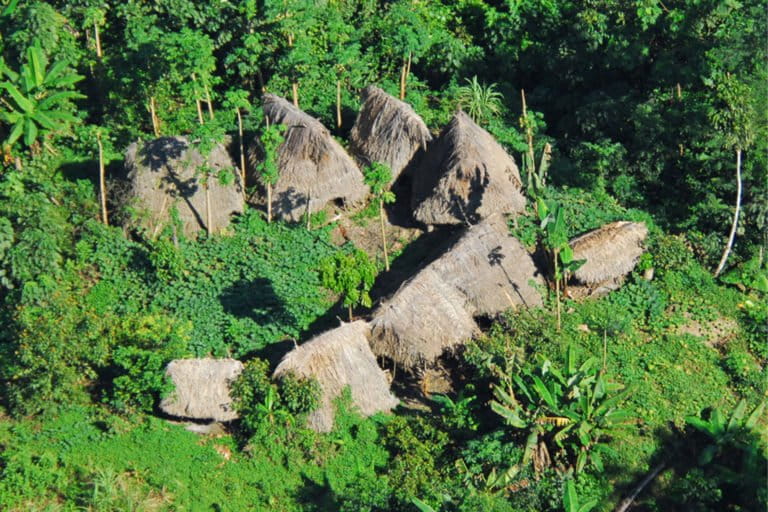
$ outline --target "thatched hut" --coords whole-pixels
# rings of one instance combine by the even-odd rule
[[[406,283],[388,300],[377,309],[371,322],[372,330],[371,347],[377,355],[386,357],[407,368],[412,368],[418,364],[434,362],[443,352],[464,343],[480,330],[473,318],[493,316],[509,308],[537,306],[541,304],[541,298],[535,286],[544,286],[543,278],[537,271],[531,258],[520,242],[509,235],[503,219],[496,215],[479,224],[468,228],[446,253],[428,265]]]
[[[348,204],[363,200],[368,192],[362,173],[352,159],[321,123],[283,98],[267,93],[263,101],[263,109],[269,122],[286,125],[287,129],[284,135],[285,140],[278,150],[279,177],[273,188],[272,203],[274,215],[285,220],[297,221],[308,212],[312,214],[323,209],[328,202],[336,200]],[[250,157],[252,163],[256,163],[260,156],[252,150]]]
[[[574,278],[578,283],[586,285],[594,285],[622,278],[634,268],[644,250],[643,243],[648,233],[648,229],[644,223],[621,221],[611,223],[573,239],[569,243],[573,250],[575,259],[586,259],[585,264],[575,271]]]
[[[513,159],[495,139],[462,111],[458,111],[439,137],[430,147],[413,179],[412,205],[415,219],[425,225],[474,223],[495,213],[518,213],[524,211],[525,203],[519,171]]]
[[[425,123],[410,105],[393,97],[378,87],[368,86],[362,92],[363,103],[350,134],[350,150],[365,166],[373,162],[379,162],[387,165],[391,169],[394,181],[412,161],[419,150],[425,150],[432,137]]]
[[[242,212],[244,204],[241,177],[224,144],[217,144],[206,158],[186,137],[163,137],[144,143],[137,142],[130,145],[126,151],[125,159],[128,181],[128,197],[122,199],[135,212],[134,221],[154,234],[170,220],[173,208],[177,209],[185,234],[189,235],[207,227],[209,217],[212,231],[217,231],[228,226],[232,214]],[[231,179],[221,179],[222,173],[231,173]],[[210,213],[206,196],[206,181],[208,185],[208,197],[210,201]]]
[[[229,393],[230,383],[236,379],[243,370],[242,362],[232,359],[206,359],[183,359],[171,361],[167,366],[166,373],[175,386],[175,390],[167,397],[161,401],[160,409],[167,414],[174,416],[191,419],[219,421],[231,421],[238,417],[232,406],[232,400]]]
[[[398,399],[389,392],[389,382],[385,374],[377,365],[376,360],[368,344],[369,326],[367,322],[359,320],[351,323],[344,323],[339,327],[326,332],[297,347],[286,355],[275,370],[274,376],[278,377],[290,372],[299,377],[313,378],[317,380],[321,388],[320,407],[309,416],[308,423],[311,428],[323,433],[332,430],[335,415],[334,400],[349,386],[353,403],[363,415],[368,416],[378,412],[392,410],[398,403]]]

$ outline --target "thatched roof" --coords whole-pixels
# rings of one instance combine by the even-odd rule
[[[309,197],[309,212],[314,213],[323,209],[328,202],[335,200],[353,203],[364,199],[368,192],[362,173],[352,159],[321,123],[283,98],[267,93],[263,101],[263,109],[270,122],[286,125],[285,140],[278,150],[279,179],[273,189],[273,210],[276,216],[287,220],[298,221],[307,211],[307,202]],[[252,150],[250,156],[252,162],[256,162],[260,156]],[[251,146],[258,147],[258,143]]]
[[[169,396],[162,400],[160,406],[161,410],[167,414],[180,417],[194,419],[207,419],[217,421],[230,421],[238,417],[232,406],[232,400],[229,394],[229,384],[238,377],[244,368],[241,362],[233,359],[188,359],[174,360],[167,365],[166,373],[174,383],[175,389]]]
[[[509,308],[541,305],[541,297],[533,284],[544,287],[543,278],[537,271],[531,258],[520,242],[509,235],[504,220],[496,215],[479,224],[468,228],[446,253],[428,265],[406,283],[373,313],[371,347],[377,355],[385,356],[408,368],[422,362],[432,362],[446,350],[462,344],[479,331],[473,317],[495,315]]]
[[[291,372],[297,376],[317,379],[322,390],[320,407],[309,416],[308,423],[311,428],[321,432],[330,431],[333,427],[335,411],[333,400],[349,385],[353,403],[363,415],[368,416],[378,412],[392,410],[398,403],[397,398],[390,393],[388,380],[385,374],[377,365],[376,360],[368,344],[369,326],[367,322],[359,320],[333,329],[315,337],[291,351],[283,358],[274,373],[275,377]]]
[[[185,234],[191,234],[206,228],[207,209],[205,188],[203,184],[205,177],[200,170],[204,164],[212,168],[212,176],[208,181],[210,190],[212,231],[217,231],[229,225],[231,214],[242,212],[244,204],[241,177],[225,146],[221,144],[214,147],[207,159],[196,149],[191,146],[187,137],[163,137],[144,143],[132,143],[126,151],[125,164],[128,172],[129,190],[126,203],[138,213],[134,217],[137,223],[154,233],[170,220],[170,213],[176,206]],[[232,173],[232,179],[223,184],[216,176],[223,171]]]
[[[522,186],[518,169],[513,159],[494,138],[460,110],[426,153],[418,171],[414,173],[412,203],[415,219],[426,225],[474,223],[495,213],[516,213],[524,211],[525,199],[521,191]]]
[[[386,164],[392,171],[394,181],[409,164],[420,149],[425,150],[432,137],[425,123],[410,105],[393,97],[378,87],[368,86],[362,92],[363,104],[350,134],[350,150],[365,165],[375,162]]]
[[[405,283],[392,297],[375,311],[371,324],[371,347],[375,354],[386,357],[407,368],[411,368],[421,363],[434,361],[445,351],[464,343],[481,331],[472,316],[465,308],[464,299],[460,293],[448,284],[432,268],[427,267]]]
[[[596,284],[622,277],[632,271],[644,250],[643,243],[648,233],[647,227],[642,223],[623,221],[618,221],[606,225],[600,228],[582,235],[569,241],[574,253],[574,259],[587,259],[586,263],[574,273],[575,280],[585,284]]]

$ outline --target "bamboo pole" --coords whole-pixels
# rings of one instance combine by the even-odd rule
[[[94,30],[96,49],[96,53],[98,58],[101,59],[103,55],[102,50],[100,38],[100,34],[98,22],[94,19]]]

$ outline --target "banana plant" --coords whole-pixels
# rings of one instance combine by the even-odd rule
[[[589,512],[596,507],[598,503],[597,500],[591,500],[583,502],[580,499],[577,494],[573,480],[567,480],[565,486],[565,491],[563,497],[564,512]]]
[[[553,265],[553,280],[555,284],[557,316],[557,330],[561,329],[561,312],[560,297],[561,287],[567,282],[568,276],[582,266],[586,261],[585,259],[575,260],[573,252],[568,240],[564,210],[561,205],[555,202],[547,202],[537,196],[537,213],[539,218],[543,244],[548,251]]]
[[[21,68],[19,73],[14,72],[0,59],[0,106],[0,121],[10,126],[9,133],[3,144],[10,147],[23,137],[23,142],[35,154],[40,150],[40,142],[51,135],[67,133],[71,125],[81,121],[69,112],[70,100],[86,97],[70,88],[84,78],[70,70],[66,62],[62,61],[56,62],[49,69],[47,59],[37,42],[28,48],[26,53],[27,61]]]
[[[491,409],[505,420],[508,425],[527,432],[523,463],[533,462],[536,470],[540,471],[550,464],[550,453],[564,457],[575,466],[576,472],[580,472],[589,464],[599,471],[604,470],[602,455],[612,453],[605,441],[612,431],[626,421],[630,415],[618,406],[628,396],[628,390],[623,390],[621,385],[609,382],[600,370],[597,358],[591,358],[577,366],[573,350],[569,346],[565,370],[561,372],[548,360],[543,361],[540,366],[533,371],[527,369],[500,373],[500,384],[493,387],[494,398],[490,403]]]

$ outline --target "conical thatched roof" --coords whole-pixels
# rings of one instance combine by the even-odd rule
[[[353,203],[362,200],[368,194],[368,188],[364,183],[362,174],[354,162],[330,133],[318,120],[305,113],[283,98],[267,93],[263,101],[264,112],[271,123],[286,125],[285,140],[278,150],[279,179],[273,189],[273,210],[276,216],[287,220],[298,221],[307,211],[307,198],[309,198],[309,212],[314,213],[323,209],[328,202],[341,199],[346,203]],[[251,151],[251,161],[255,162],[259,157]]]
[[[300,377],[315,378],[319,383],[322,391],[320,407],[309,416],[308,421],[310,427],[321,432],[330,431],[333,427],[335,411],[333,402],[341,393],[349,385],[353,403],[363,415],[368,416],[378,412],[392,410],[398,403],[397,398],[390,393],[388,380],[385,374],[377,365],[376,360],[368,344],[369,326],[367,322],[359,320],[328,331],[310,340],[288,353],[279,364],[274,373],[275,377],[291,372]]]
[[[643,243],[648,233],[647,227],[642,223],[623,221],[618,221],[606,225],[600,228],[582,235],[569,241],[574,253],[574,259],[587,259],[586,263],[575,272],[574,276],[576,280],[584,284],[597,284],[610,280],[620,278],[632,271],[644,250]]]
[[[141,144],[137,142],[130,145],[126,152],[125,161],[129,183],[129,197],[123,199],[136,213],[134,217],[138,224],[156,233],[161,226],[169,221],[172,209],[176,206],[185,234],[191,234],[207,227],[207,206],[204,182],[205,178],[201,170],[204,164],[212,169],[209,181],[212,231],[217,231],[229,225],[231,214],[242,212],[244,203],[240,174],[223,144],[214,147],[206,160],[197,149],[191,147],[187,137],[164,137]],[[217,177],[221,171],[231,172],[231,180],[221,180]]]
[[[236,379],[243,370],[242,362],[232,359],[207,359],[188,359],[174,360],[167,365],[166,373],[174,383],[175,389],[169,396],[162,400],[160,406],[161,410],[167,414],[180,417],[194,419],[206,419],[216,421],[229,421],[238,418],[237,414],[232,407],[232,400],[229,394],[230,383]]]
[[[459,110],[437,140],[430,147],[418,171],[414,173],[412,203],[415,219],[424,224],[459,224],[467,222],[474,223],[495,213],[516,213],[524,211],[525,199],[521,192],[521,182],[518,169],[513,159],[489,133],[480,127],[465,113]]]
[[[410,105],[397,99],[376,86],[367,86],[362,93],[363,104],[350,134],[350,150],[366,165],[375,162],[384,163],[391,169],[394,181],[409,164],[420,149],[425,150],[432,137],[425,123]]]
[[[538,273],[530,256],[519,241],[509,235],[503,219],[495,215],[479,224],[466,229],[456,243],[442,256],[427,266],[407,282],[387,301],[378,308],[372,321],[372,348],[377,355],[385,356],[406,367],[412,367],[418,363],[434,361],[443,351],[462,344],[479,331],[473,317],[492,316],[512,307],[529,307],[541,305],[541,298],[534,285],[544,286],[543,279]]]

